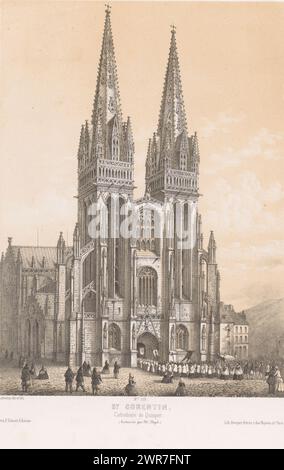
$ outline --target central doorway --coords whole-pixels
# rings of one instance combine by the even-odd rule
[[[138,337],[137,344],[137,349],[138,353],[137,354],[138,358],[144,359],[148,359],[152,360],[156,358],[155,353],[155,351],[159,351],[159,343],[157,338],[152,334],[148,332],[144,333]]]

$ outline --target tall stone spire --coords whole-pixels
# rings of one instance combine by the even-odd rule
[[[191,137],[191,145],[192,149],[191,153],[190,170],[193,172],[199,173],[200,154],[199,150],[199,146],[198,139],[196,131]]]
[[[176,41],[176,30],[173,26],[171,32],[170,48],[163,91],[157,132],[149,142],[146,164],[146,189],[154,198],[163,199],[168,196],[178,194],[185,198],[192,197],[195,201],[198,196],[198,175],[199,155],[197,135],[189,137],[188,132],[181,80]]]
[[[60,264],[64,264],[65,258],[65,241],[63,237],[63,232],[60,232],[60,233],[57,244],[57,263]]]
[[[213,231],[211,231],[208,245],[208,260],[209,264],[216,264],[216,244]]]
[[[170,48],[164,86],[160,111],[157,135],[161,138],[161,147],[162,151],[169,150],[174,150],[177,137],[184,132],[187,136],[187,126],[185,110],[182,89],[178,55],[176,41],[176,32],[175,27],[172,27],[171,36]]]
[[[124,159],[120,157],[120,148],[122,144],[122,117],[116,64],[114,46],[111,26],[110,13],[110,7],[106,7],[106,12],[102,45],[98,70],[97,83],[92,116],[93,132],[93,140],[92,157],[97,156],[104,158],[112,159],[113,154],[111,143],[114,136],[117,142],[117,148],[115,154],[115,159]]]

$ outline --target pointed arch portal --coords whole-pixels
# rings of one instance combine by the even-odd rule
[[[159,351],[159,344],[158,340],[152,333],[146,332],[144,333],[138,337],[137,344],[138,358],[150,359],[154,359],[155,357],[153,351]]]

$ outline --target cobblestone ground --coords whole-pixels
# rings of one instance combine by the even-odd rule
[[[218,379],[193,379],[183,378],[186,384],[187,396],[204,396],[249,397],[256,396],[261,397],[268,396],[268,387],[265,380],[244,380],[239,382],[230,380],[226,381]],[[159,376],[137,369],[121,368],[118,380],[114,379],[112,373],[109,375],[102,375],[103,384],[100,387],[99,395],[124,396],[124,388],[128,381],[128,376],[130,371],[134,376],[136,381],[139,396],[174,396],[178,382],[178,378],[175,379],[173,384],[162,384]],[[55,366],[47,366],[49,376],[49,380],[42,381],[34,379],[28,393],[30,395],[66,395],[65,390],[64,373],[67,367]],[[0,365],[0,395],[22,395],[21,387],[20,372],[19,368],[5,365]],[[85,383],[86,393],[80,391],[73,393],[73,396],[91,394],[91,378],[85,378]],[[36,368],[38,373],[39,367]]]

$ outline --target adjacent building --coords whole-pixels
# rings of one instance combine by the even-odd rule
[[[220,353],[223,355],[231,355],[236,357],[239,359],[244,359],[248,358],[249,350],[249,326],[244,312],[236,313],[232,305],[227,305],[220,301]]]

